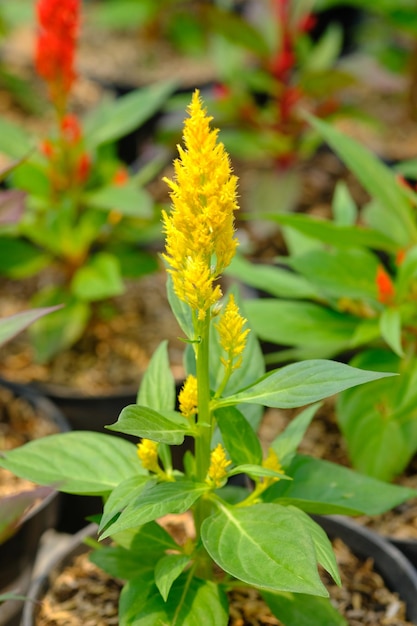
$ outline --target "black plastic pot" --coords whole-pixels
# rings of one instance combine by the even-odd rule
[[[319,517],[314,517],[332,539],[338,537],[344,541],[359,558],[373,558],[375,567],[391,590],[396,591],[407,606],[407,618],[417,624],[417,573],[403,554],[388,542],[375,533],[344,517],[334,516]],[[32,583],[28,595],[28,599],[25,603],[21,626],[36,626],[35,615],[36,607],[49,587],[49,582],[54,573],[63,569],[74,557],[89,549],[82,541],[87,537],[95,536],[97,525],[91,524],[72,537],[65,550],[59,549],[57,554],[49,559],[46,567]]]
[[[417,571],[417,540],[411,539],[399,539],[393,538],[388,536],[386,539],[397,549],[399,549],[408,559],[412,564]]]
[[[61,496],[56,490],[44,488],[39,493],[40,497],[39,501],[31,510],[12,536],[0,545],[0,592],[11,591],[17,594],[23,595],[27,592],[40,538],[45,530],[55,526],[59,518],[61,500]],[[26,386],[12,383],[4,380],[0,380],[0,386],[11,391],[15,397],[21,398],[35,409],[36,414],[49,421],[61,432],[66,432],[72,429],[61,412],[50,400]],[[10,600],[0,605],[0,626],[17,626],[20,622],[21,614],[23,606],[21,601],[14,601]]]

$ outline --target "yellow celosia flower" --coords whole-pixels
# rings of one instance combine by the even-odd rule
[[[227,467],[231,464],[231,460],[227,460],[225,450],[223,446],[219,443],[216,447],[211,453],[210,462],[210,466],[208,472],[208,481],[214,484],[215,487],[220,487],[227,476]]]
[[[269,448],[267,457],[263,460],[262,465],[264,467],[272,470],[279,473],[284,473],[283,469],[279,461],[278,456],[272,448]],[[270,485],[275,482],[279,481],[281,479],[278,477],[264,477],[263,482],[266,487]]]
[[[186,380],[178,396],[179,406],[181,414],[188,418],[197,413],[197,405],[198,401],[197,388],[197,380],[195,376],[189,375]]]
[[[228,155],[222,143],[217,142],[218,130],[210,128],[211,117],[207,116],[199,95],[199,91],[195,91],[188,109],[190,116],[184,123],[184,140],[185,148],[178,146],[179,158],[174,162],[175,180],[163,179],[170,185],[173,208],[171,214],[163,213],[164,230],[166,235],[166,250],[163,256],[170,266],[175,293],[197,313],[200,320],[204,320],[209,309],[221,296],[221,289],[214,284],[233,257],[237,243],[234,237],[234,212],[238,207],[236,197],[237,178],[232,173]]]
[[[216,327],[219,333],[220,343],[227,355],[227,358],[221,358],[223,365],[230,368],[235,369],[240,366],[242,358],[242,354],[246,344],[246,339],[250,329],[242,329],[247,320],[240,315],[238,307],[232,294],[231,293],[229,300],[221,317]]]
[[[151,440],[147,439],[143,439],[137,446],[137,452],[138,456],[142,463],[143,468],[155,473],[160,473],[160,468],[158,462],[158,444]]]

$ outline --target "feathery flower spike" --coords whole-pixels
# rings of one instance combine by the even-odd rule
[[[247,320],[240,315],[238,307],[235,302],[233,294],[231,294],[223,313],[216,327],[219,333],[220,343],[228,358],[221,358],[222,363],[226,368],[235,369],[240,366],[242,359],[242,354],[246,344],[246,338],[251,329],[242,329]]]
[[[216,487],[220,487],[227,476],[227,469],[231,462],[230,460],[227,460],[225,450],[223,446],[219,443],[216,447],[211,453],[209,470],[208,471],[208,480],[212,482]]]
[[[376,281],[378,296],[378,301],[384,304],[391,304],[395,295],[395,288],[391,278],[382,265],[378,265],[377,270],[376,277]]]
[[[211,117],[207,116],[197,90],[193,95],[188,111],[190,116],[184,123],[184,147],[178,146],[179,157],[174,163],[175,173],[174,180],[164,179],[171,189],[172,211],[169,215],[163,211],[164,231],[166,235],[166,250],[163,256],[169,265],[175,292],[179,299],[188,304],[197,315],[199,320],[204,320],[211,306],[219,300],[222,294],[219,286],[214,284],[233,257],[237,243],[234,237],[234,211],[238,208],[236,196],[237,178],[232,173],[229,158],[222,143],[217,142],[218,130],[210,128]]]
[[[178,396],[179,406],[180,412],[184,417],[189,418],[197,413],[198,394],[197,393],[197,378],[193,375],[190,374],[185,381],[183,386]]]

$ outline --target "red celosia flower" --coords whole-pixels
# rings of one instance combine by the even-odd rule
[[[405,258],[406,254],[406,250],[404,249],[400,249],[397,253],[396,255],[395,262],[397,266],[400,266],[403,262]]]
[[[82,136],[81,126],[78,119],[75,115],[71,114],[66,114],[61,121],[61,131],[63,136],[67,143],[72,144],[77,144],[80,140]]]
[[[80,0],[38,0],[37,7],[37,13],[39,32],[36,43],[35,60],[36,69],[39,74],[49,85],[51,100],[59,110],[62,110],[69,92],[76,77],[74,65],[75,46],[79,28],[79,22]]]
[[[120,167],[115,173],[113,177],[113,184],[117,186],[122,186],[128,181],[129,177],[129,175],[126,169],[122,167]]]
[[[54,148],[52,143],[50,140],[46,139],[42,141],[40,145],[40,149],[43,155],[47,157],[49,159],[53,156],[54,152]]]
[[[395,288],[391,278],[381,264],[377,268],[376,279],[376,283],[378,295],[378,301],[384,304],[391,304],[395,294]]]
[[[76,174],[77,182],[82,183],[86,181],[90,173],[91,169],[91,160],[88,154],[84,152],[81,155],[78,162],[76,170]]]

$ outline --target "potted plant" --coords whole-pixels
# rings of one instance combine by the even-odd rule
[[[8,477],[8,473],[3,471],[1,475],[0,554],[0,620],[3,625],[11,626],[19,622],[22,609],[22,598],[18,596],[27,591],[40,537],[46,529],[53,526],[58,521],[59,509],[58,493],[52,486],[40,487]],[[2,416],[2,449],[20,444],[34,437],[54,432],[64,432],[69,430],[68,424],[58,409],[46,398],[27,387],[0,380]],[[4,344],[40,317],[50,313],[55,309],[35,309],[0,320],[0,346]],[[33,422],[39,422],[39,428],[34,427]]]
[[[111,102],[104,101],[81,121],[71,110],[71,92],[77,77],[74,64],[80,17],[80,3],[75,1],[40,0],[36,5],[38,30],[35,55],[37,73],[46,83],[54,120],[52,132],[48,137],[36,137],[7,121],[0,120],[0,150],[12,159],[26,157],[20,168],[10,173],[6,181],[10,193],[15,192],[14,217],[0,227],[0,274],[7,279],[2,281],[2,296],[6,299],[9,288],[16,292],[18,280],[23,294],[19,307],[26,298],[36,307],[66,304],[63,308],[33,325],[30,330],[31,347],[22,347],[21,363],[28,362],[28,373],[23,366],[9,373],[40,382],[54,400],[61,403],[69,418],[76,417],[76,427],[82,427],[89,413],[98,420],[105,415],[103,403],[95,411],[92,399],[81,416],[76,413],[77,403],[86,396],[100,396],[103,389],[94,389],[94,377],[89,374],[94,364],[105,359],[107,337],[102,337],[106,324],[117,326],[116,319],[124,307],[131,317],[133,307],[127,297],[140,293],[139,278],[152,274],[157,277],[159,265],[156,253],[159,228],[159,210],[145,186],[163,164],[160,157],[133,174],[118,158],[115,145],[119,139],[142,125],[158,111],[174,88],[172,81],[150,85]],[[120,377],[117,408],[128,398],[133,401],[144,358],[137,345],[120,347],[116,339],[109,347],[107,360],[113,365],[113,384],[118,373]],[[73,363],[77,359],[76,369],[85,368],[78,378],[85,386],[72,396],[71,388],[75,381]],[[127,364],[124,373],[117,371],[115,364]],[[98,353],[88,356],[91,344]],[[2,372],[7,376],[5,357]],[[122,321],[118,327],[122,329],[128,324]]]
[[[365,382],[390,376],[389,372],[374,372],[323,359],[300,362],[264,374],[263,360],[256,340],[240,310],[238,293],[229,292],[224,301],[217,280],[235,254],[234,217],[237,179],[232,174],[227,154],[211,125],[198,93],[194,93],[184,128],[184,147],[179,148],[180,157],[175,162],[175,180],[168,180],[173,203],[173,212],[164,214],[169,299],[185,336],[187,377],[179,395],[179,410],[175,410],[175,382],[169,366],[166,341],[155,352],[139,389],[137,404],[125,407],[110,430],[139,437],[139,445],[103,433],[79,432],[54,435],[1,455],[0,465],[22,476],[29,474],[42,484],[57,484],[63,492],[100,495],[104,502],[98,530],[100,540],[112,538],[112,547],[99,546],[97,557],[108,571],[116,568],[125,582],[119,599],[119,622],[139,620],[153,625],[158,620],[171,624],[198,622],[203,611],[207,625],[228,624],[227,590],[243,586],[258,588],[274,610],[279,598],[293,593],[292,612],[303,611],[303,598],[309,597],[309,612],[338,618],[316,569],[319,562],[338,583],[339,577],[332,548],[327,535],[308,513],[378,513],[414,496],[415,491],[368,478],[346,468],[297,454],[297,447],[320,402],[325,397]],[[255,432],[264,407],[306,407],[264,453]],[[156,521],[164,515],[192,512],[196,538],[182,546],[161,538],[161,530]],[[195,451],[184,454],[184,472],[172,469],[171,447],[181,445],[187,436],[195,441]],[[240,474],[248,476],[252,486],[231,487],[227,479]]]

